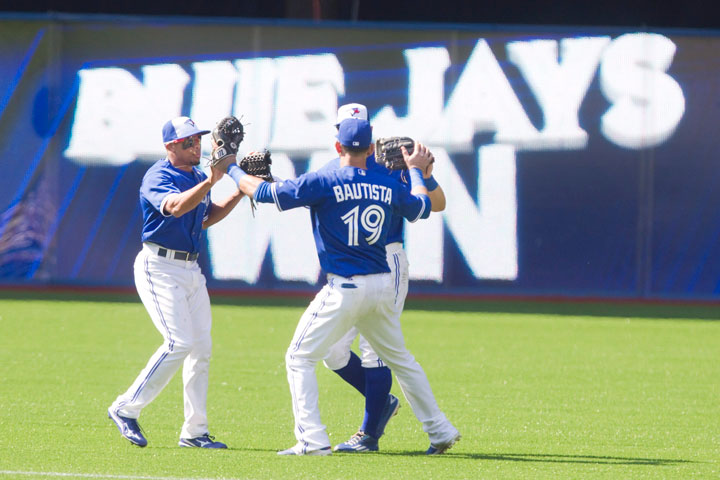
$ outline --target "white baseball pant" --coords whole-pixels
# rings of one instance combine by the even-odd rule
[[[185,419],[181,432],[180,438],[194,438],[208,433],[206,403],[207,397],[209,362],[211,355],[211,309],[205,278],[196,262],[160,257],[157,253],[159,246],[146,242],[136,258],[134,265],[134,274],[137,291],[155,326],[165,339],[127,391],[118,397],[112,406],[122,416],[137,419],[143,408],[153,401],[168,383],[182,364],[183,370],[184,413]]]
[[[399,293],[396,280],[392,274],[359,275],[347,278],[332,274],[328,274],[328,282],[316,296],[302,316],[286,354],[286,365],[295,419],[295,435],[298,442],[297,448],[306,452],[330,446],[330,441],[320,416],[318,401],[318,389],[315,369],[317,363],[325,358],[333,345],[339,341],[354,325],[394,372],[405,396],[432,443],[443,443],[457,436],[457,431],[439,408],[423,369],[405,347],[396,302]]]
[[[386,245],[386,256],[388,264],[391,270],[391,274],[396,284],[396,299],[394,304],[398,312],[398,317],[402,314],[409,287],[409,265],[406,253],[400,241]],[[324,360],[324,365],[331,370],[338,370],[348,365],[352,344],[359,333],[356,327],[352,327],[336,344],[332,346],[328,355]],[[362,335],[359,335],[358,344],[362,366],[368,368],[384,367],[385,364]]]

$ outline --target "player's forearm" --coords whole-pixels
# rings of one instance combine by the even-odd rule
[[[432,212],[439,212],[444,210],[446,206],[446,200],[444,192],[440,186],[438,186],[434,190],[429,190],[428,195],[432,203]]]
[[[167,213],[177,218],[189,212],[198,206],[210,189],[212,185],[209,179],[207,179],[192,188],[183,192],[174,195],[166,201],[164,208]]]
[[[207,220],[203,224],[203,229],[206,229],[224,219],[237,205],[243,196],[244,194],[240,191],[238,191],[231,195],[224,200],[218,203],[213,203]]]
[[[423,177],[422,170],[416,167],[411,167],[409,171],[411,190],[411,194],[421,200],[424,205],[422,212],[419,218],[427,218],[432,210],[433,206],[432,198],[430,196]]]
[[[265,182],[263,179],[247,174],[237,165],[231,165],[228,169],[227,173],[235,182],[241,192],[250,197],[254,198],[259,185]]]
[[[424,181],[423,177],[422,172],[419,168],[414,167],[409,169],[410,182],[411,186],[411,194],[416,196],[419,195],[424,195],[429,197],[429,193]]]

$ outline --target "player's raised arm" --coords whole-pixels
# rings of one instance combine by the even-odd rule
[[[252,198],[255,199],[259,187],[264,183],[269,184],[263,188],[268,188],[270,183],[274,181],[270,168],[272,162],[270,152],[266,150],[259,152],[251,152],[242,158],[238,163],[234,163],[228,166],[227,173],[236,183],[240,191]]]
[[[403,145],[402,152],[409,171],[411,183],[411,194],[416,195],[428,195],[428,190],[425,184],[423,176],[425,172],[430,164],[431,155],[426,147],[422,143],[416,142],[414,150],[412,154],[408,153]]]
[[[434,158],[431,152],[429,152],[430,156],[430,163],[423,175],[425,185],[429,193],[428,194],[432,203],[432,212],[440,212],[444,210],[446,206],[446,200],[444,192],[442,188],[432,175],[434,163]]]
[[[228,168],[227,173],[236,183],[240,191],[251,198],[255,198],[258,187],[264,183],[268,183],[264,179],[245,173],[238,165],[234,164]]]

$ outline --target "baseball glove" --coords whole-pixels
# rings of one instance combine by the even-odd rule
[[[216,166],[223,160],[228,157],[237,153],[240,144],[244,138],[244,130],[243,126],[237,118],[233,116],[227,116],[220,120],[215,127],[211,134],[217,146],[212,153],[210,162],[210,166]]]
[[[409,154],[413,154],[415,141],[408,137],[396,137],[389,137],[379,138],[376,142],[375,154],[376,162],[383,165],[390,170],[402,170],[407,168],[402,152],[401,147],[404,146]]]
[[[248,174],[261,178],[268,182],[273,182],[273,179],[270,168],[271,162],[271,154],[267,149],[259,152],[251,152],[239,161],[239,167]]]

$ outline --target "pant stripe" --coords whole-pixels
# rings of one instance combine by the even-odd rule
[[[330,288],[320,303],[319,308],[314,311],[310,319],[307,323],[294,347],[293,352],[296,352],[299,348],[308,330],[317,316],[318,312],[323,310],[326,300],[330,296],[332,287],[332,278],[329,283]],[[295,413],[295,418],[297,419],[299,411],[297,405],[297,395],[293,395],[293,409]],[[301,440],[303,445],[302,449],[302,453],[306,455],[309,444],[306,440]],[[296,422],[297,427],[301,438],[302,438],[305,431],[303,427],[298,423]],[[291,388],[295,389],[294,380],[290,375],[289,380],[291,384]]]
[[[397,304],[398,295],[399,295],[400,273],[399,257],[398,254],[393,254],[393,259],[395,267],[395,303]]]
[[[172,338],[171,334],[166,322],[156,294],[149,270],[149,260],[147,256],[145,259],[145,271],[147,279],[156,309],[158,313],[161,323],[164,327],[166,331],[169,347],[169,351],[172,352],[173,351],[174,341]]]
[[[165,352],[158,360],[147,375],[133,396],[131,402],[135,402],[144,388],[147,382],[162,363],[167,356],[168,356],[169,352]]]
[[[307,453],[307,449],[309,445],[309,444],[307,441],[303,440],[302,443],[303,443],[303,447],[302,452],[303,454]],[[302,433],[303,435],[305,431],[303,427],[299,425],[298,424],[298,429],[302,436]]]
[[[144,388],[146,384],[168,355],[173,351],[174,341],[172,338],[159,303],[154,287],[149,270],[149,260],[146,256],[144,264],[146,276],[155,305],[162,325],[165,328],[168,342],[168,351],[163,354],[153,366],[145,378],[136,391],[132,398],[131,402],[135,402]]]
[[[308,330],[314,321],[317,317],[318,313],[323,310],[326,300],[330,296],[332,288],[332,278],[329,284],[329,288],[325,296],[320,303],[319,308],[314,311],[310,319],[306,324],[303,330],[294,347],[293,352],[295,352],[299,349],[302,342]]]

